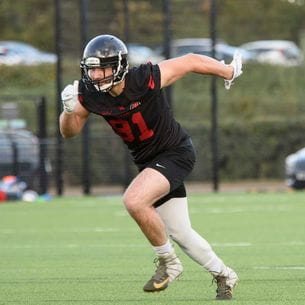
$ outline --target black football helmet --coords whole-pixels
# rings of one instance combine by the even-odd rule
[[[109,35],[99,35],[88,42],[84,50],[82,59],[80,65],[82,72],[82,79],[85,84],[92,88],[92,84],[98,91],[106,92],[110,91],[113,86],[123,81],[128,70],[128,62],[127,58],[128,52],[127,48],[123,42],[115,36]],[[113,72],[111,76],[104,78],[101,80],[93,80],[90,78],[88,73],[91,68],[106,68],[111,67]]]

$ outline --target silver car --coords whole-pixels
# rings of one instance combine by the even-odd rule
[[[133,43],[131,43],[127,45],[128,51],[128,56],[129,64],[132,66],[137,66],[141,64],[146,64],[144,63],[151,62],[152,64],[156,64],[165,59],[154,51],[154,50],[147,46]]]
[[[0,64],[7,65],[36,65],[46,63],[56,63],[57,58],[56,54],[44,52],[36,48],[29,44],[23,42],[15,41],[0,41]]]
[[[209,38],[185,38],[183,39],[178,39],[173,41],[171,47],[171,56],[174,57],[180,56],[189,53],[193,53],[211,56],[212,52],[212,40]],[[252,59],[251,58],[250,54],[245,50],[228,44],[221,40],[218,40],[215,46],[216,58],[219,60],[224,60],[227,64],[232,60],[235,52],[238,51],[242,54],[243,62],[245,63]]]
[[[240,45],[240,49],[241,48],[249,52],[254,59],[258,62],[284,66],[300,66],[303,62],[303,56],[302,52],[298,46],[294,42],[286,40],[260,40],[250,42]]]

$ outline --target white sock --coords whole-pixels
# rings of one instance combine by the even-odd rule
[[[167,254],[175,252],[174,251],[174,249],[172,245],[168,239],[167,241],[164,245],[158,246],[153,246],[153,248],[157,256],[163,256]]]
[[[203,266],[207,271],[219,274],[223,273],[226,269],[226,267],[223,262],[214,252],[215,251],[211,251],[209,254],[209,256],[210,260],[203,265]]]
[[[166,226],[168,235],[173,239],[188,256],[205,268],[208,272],[222,273],[227,269],[223,262],[215,253],[208,242],[194,230],[192,228],[188,213],[187,200],[186,198],[173,198],[157,208],[158,212]]]

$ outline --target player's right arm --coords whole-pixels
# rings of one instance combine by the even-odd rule
[[[69,138],[74,136],[80,133],[89,115],[89,113],[80,103],[78,99],[78,81],[74,81],[73,85],[69,85],[65,87],[65,88],[62,92],[61,96],[63,104],[63,111],[60,116],[59,121],[61,135],[65,138]]]

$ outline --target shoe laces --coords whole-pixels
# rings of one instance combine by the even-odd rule
[[[232,297],[232,292],[231,287],[227,285],[226,281],[226,277],[222,276],[218,276],[213,278],[211,286],[212,285],[215,283],[217,284],[217,288],[216,290],[217,296],[222,296],[224,295]]]
[[[153,274],[152,279],[158,281],[162,281],[169,277],[166,271],[167,268],[166,267],[165,260],[159,259],[161,258],[155,258],[154,261],[155,267],[156,265],[156,270],[154,276]]]
[[[171,278],[171,274],[179,273],[179,277],[181,276],[181,271],[178,266],[179,265],[177,261],[177,256],[174,255],[170,257],[158,257],[154,259],[154,262],[157,268],[155,272],[155,276],[158,276],[158,278],[164,274],[165,274]],[[178,279],[178,277],[175,276],[175,279]]]

